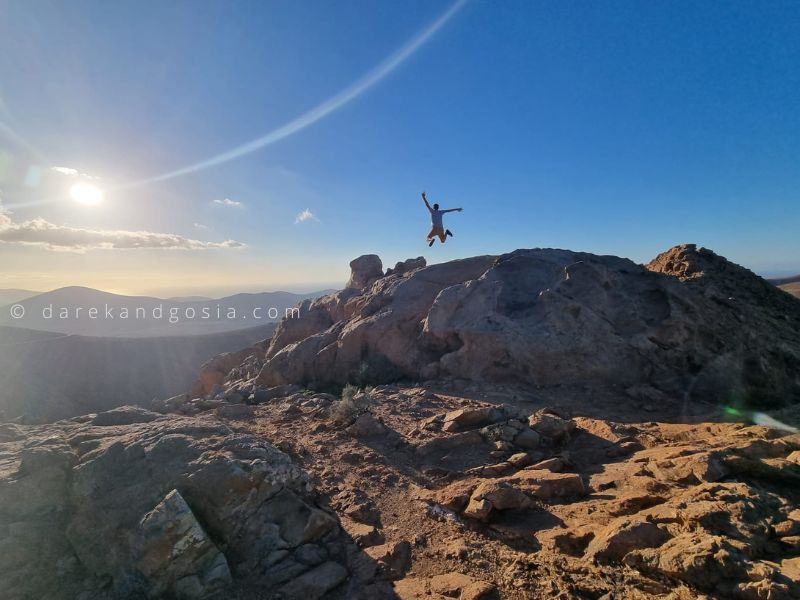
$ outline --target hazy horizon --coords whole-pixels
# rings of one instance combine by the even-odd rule
[[[325,290],[342,288],[344,284],[340,282],[337,284],[296,286],[291,288],[278,286],[272,287],[259,286],[236,288],[199,288],[195,291],[174,293],[169,289],[154,289],[141,291],[137,290],[127,291],[111,289],[100,286],[91,286],[79,284],[70,284],[47,289],[34,290],[29,288],[0,287],[0,291],[17,290],[40,294],[51,292],[60,289],[72,287],[80,287],[113,294],[127,296],[140,296],[164,299],[184,297],[201,297],[215,299],[240,294],[276,293],[283,292],[301,295]]]
[[[211,287],[202,285],[195,287],[152,287],[112,288],[100,282],[93,285],[66,280],[61,284],[56,284],[51,287],[35,289],[29,287],[9,285],[4,285],[2,276],[0,276],[0,290],[17,289],[38,293],[44,293],[66,287],[85,287],[115,294],[131,296],[146,296],[166,299],[173,297],[200,296],[210,298],[219,298],[241,293],[287,292],[298,294],[302,294],[332,289],[341,289],[346,284],[347,276],[338,281],[328,281],[297,283],[244,283],[240,285],[232,284],[226,287]],[[780,271],[770,271],[756,272],[756,274],[766,279],[800,276],[800,266],[796,269],[788,269]],[[384,269],[395,265],[384,262]],[[651,259],[637,261],[643,264]]]
[[[795,162],[800,153],[800,4],[608,3],[593,6],[569,3],[438,1],[323,3],[311,2],[207,3],[201,12],[190,2],[108,4],[93,0],[69,2],[5,2],[0,27],[0,244],[1,288],[51,289],[75,283],[125,294],[205,295],[260,289],[320,289],[348,278],[348,261],[362,254],[378,253],[386,266],[421,254],[431,263],[533,247],[551,247],[622,256],[643,263],[676,244],[696,242],[766,277],[800,273],[800,173]],[[456,236],[443,245],[426,246],[429,217],[418,194],[423,190],[444,207],[465,207],[444,219]]]

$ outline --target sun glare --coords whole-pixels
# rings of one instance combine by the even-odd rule
[[[103,191],[96,186],[88,183],[75,183],[70,189],[70,197],[78,203],[88,206],[94,206],[100,204],[103,200]]]

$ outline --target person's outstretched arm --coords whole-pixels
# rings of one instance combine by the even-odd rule
[[[426,194],[424,191],[421,194],[424,202],[429,211],[432,210],[432,209],[427,199]]]
[[[446,209],[442,211],[443,213],[454,212],[459,212],[463,211],[463,208],[454,208],[450,209]]]

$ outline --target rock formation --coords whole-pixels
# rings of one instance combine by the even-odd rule
[[[270,345],[256,383],[268,387],[290,383],[320,385],[351,382],[384,383],[399,379],[421,380],[445,377],[535,385],[568,384],[613,384],[623,387],[647,385],[669,394],[708,399],[735,398],[768,406],[800,400],[800,303],[753,274],[704,249],[684,245],[671,250],[644,267],[625,259],[559,250],[521,250],[497,257],[479,257],[407,270],[401,268],[360,288],[375,276],[372,255],[355,260],[352,279],[359,285],[301,306],[299,318],[283,320]]]
[[[268,591],[289,587],[305,597],[320,597],[347,577],[343,539],[336,517],[317,507],[309,479],[285,454],[253,435],[238,433],[213,418],[168,417],[133,408],[124,408],[84,421],[37,427],[5,425],[0,432],[0,446],[5,459],[0,477],[0,537],[3,549],[0,571],[4,598],[210,598],[231,588],[233,577],[243,585],[252,584]],[[303,583],[302,576],[314,572],[313,583]]]

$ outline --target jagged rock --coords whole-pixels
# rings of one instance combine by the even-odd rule
[[[452,411],[444,415],[443,424],[443,430],[450,432],[471,427],[478,427],[498,421],[502,418],[502,413],[494,407],[481,407],[479,408],[468,408]]]
[[[383,568],[388,576],[393,579],[399,579],[408,571],[411,566],[411,559],[412,549],[411,544],[405,540],[395,543],[389,543],[365,549],[366,553],[380,564]]]
[[[424,268],[427,264],[426,259],[421,256],[416,258],[410,258],[404,261],[398,262],[395,265],[394,269],[387,269],[386,275],[403,275],[409,272],[417,269]]]
[[[670,538],[670,534],[664,529],[655,524],[645,520],[639,520],[622,517],[610,524],[592,540],[588,547],[585,555],[585,559],[601,562],[619,562],[630,552],[635,549],[657,547]]]
[[[372,414],[367,412],[360,415],[353,424],[346,428],[347,432],[354,437],[359,438],[366,438],[382,436],[386,434],[387,430]]]
[[[187,599],[199,599],[213,596],[231,583],[231,574],[225,557],[211,541],[178,491],[174,489],[150,512],[143,517],[140,524],[141,539],[135,550],[137,569],[148,579],[149,593],[156,596],[169,595]]]
[[[223,384],[229,376],[239,375],[245,378],[254,377],[258,371],[250,372],[254,369],[260,369],[267,346],[267,340],[236,352],[230,352],[217,355],[202,365],[197,380],[192,387],[189,394],[192,397],[212,396],[223,389]],[[285,319],[284,321],[293,322],[300,319]]]
[[[530,416],[528,420],[529,425],[534,431],[556,443],[564,441],[574,431],[576,426],[574,421],[568,420],[547,412],[540,411],[535,414]]]
[[[531,495],[544,500],[549,500],[558,498],[579,497],[586,494],[586,489],[580,475],[575,473],[556,473],[546,470],[538,470],[530,468],[525,468],[512,475],[504,477],[503,480],[508,482]]]
[[[101,427],[92,423],[66,422],[35,428],[19,428],[22,438],[0,443],[0,548],[15,548],[14,553],[0,552],[0,588],[8,598],[73,598],[103,592],[114,598],[159,597],[202,598],[221,588],[228,580],[226,563],[241,581],[253,577],[268,588],[282,585],[314,568],[309,545],[324,543],[341,535],[335,517],[317,508],[308,476],[292,464],[291,458],[251,434],[237,433],[214,419],[158,415],[153,421]],[[262,562],[284,551],[285,568]]]
[[[639,455],[641,460],[647,460],[648,469],[661,481],[674,481],[682,483],[715,482],[729,474],[730,470],[717,453],[693,448],[689,451],[685,448],[658,448],[651,450],[646,450]]]
[[[530,470],[547,470],[553,472],[561,472],[564,468],[565,465],[563,459],[559,457],[554,457],[549,459],[544,460],[530,466]]]
[[[434,496],[437,503],[453,511],[460,512],[466,507],[470,500],[472,493],[477,486],[476,483],[469,481],[460,481],[452,484],[438,491]]]
[[[463,511],[464,516],[483,521],[487,521],[493,510],[503,510],[527,508],[533,506],[533,502],[524,492],[505,481],[496,480],[482,482],[473,492],[467,506]]]
[[[661,544],[656,548],[640,550],[630,553],[625,562],[629,565],[641,570],[657,572],[695,585],[702,590],[709,591],[715,589],[717,585],[726,580],[736,581],[745,577],[745,567],[747,563],[745,556],[722,537],[686,533]]]
[[[368,255],[363,255],[350,262],[351,274],[346,286],[348,288],[361,290],[369,285],[379,278],[383,276],[383,272],[381,259],[376,255],[370,254]]]
[[[350,289],[346,300],[336,295],[322,299],[310,307],[308,315],[293,321],[316,320],[321,315],[328,315],[321,320],[330,319],[330,325],[295,343],[278,342],[279,329],[269,351],[270,357],[258,377],[259,384],[268,386],[294,382],[341,383],[366,378],[372,383],[391,381],[409,373],[408,366],[427,364],[421,353],[427,354],[417,338],[420,321],[440,290],[448,286],[479,276],[491,263],[493,257],[477,257],[442,265],[433,265],[397,278],[381,278],[362,291]],[[387,312],[380,309],[390,304],[393,310]]]
[[[525,427],[520,421],[514,420],[509,421],[483,427],[479,432],[487,441],[494,442],[496,449],[504,451],[510,451],[515,447],[511,444]],[[523,445],[527,441],[534,441],[534,437],[527,433],[528,439],[524,435],[522,439]],[[538,446],[538,435],[534,431],[535,439]]]
[[[524,452],[522,453],[516,453],[509,457],[507,462],[514,468],[523,468],[530,465],[533,460],[531,454]]]

